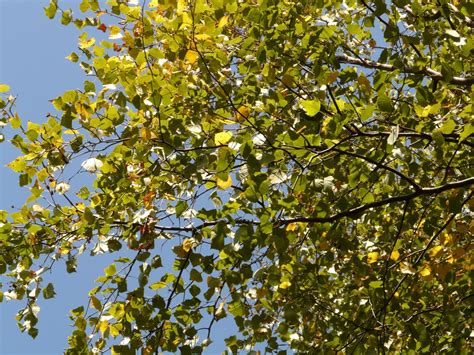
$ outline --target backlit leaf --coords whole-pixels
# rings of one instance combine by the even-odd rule
[[[321,105],[319,101],[317,100],[301,100],[300,103],[301,106],[307,115],[313,117],[311,116],[315,116],[320,110]]]

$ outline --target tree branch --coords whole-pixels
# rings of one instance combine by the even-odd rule
[[[289,219],[277,222],[280,225],[287,225],[295,222],[318,223],[325,223],[334,221],[344,217],[354,217],[360,213],[371,208],[379,207],[385,205],[396,202],[408,201],[420,196],[438,194],[445,191],[457,188],[468,187],[474,184],[474,177],[463,180],[450,183],[436,187],[422,188],[417,191],[407,194],[391,197],[370,203],[338,213],[328,217],[302,217]]]
[[[345,54],[337,55],[336,54],[336,58],[339,62],[361,66],[366,68],[383,70],[386,71],[394,71],[399,70],[405,73],[422,74],[429,76],[434,79],[444,81],[444,78],[441,72],[428,68],[420,69],[408,66],[402,67],[404,68],[399,68],[393,65],[381,63],[369,60],[356,58]],[[456,85],[464,85],[469,86],[474,84],[474,77],[454,77],[448,82]]]

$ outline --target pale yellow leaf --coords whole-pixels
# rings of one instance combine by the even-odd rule
[[[89,38],[91,39],[87,39],[81,40],[79,42],[79,46],[81,49],[85,49],[93,45],[95,42],[96,41],[95,38]]]
[[[416,270],[413,267],[413,266],[405,262],[404,262],[400,264],[400,269],[403,274],[415,274]]]
[[[35,212],[41,212],[45,209],[41,206],[36,204],[32,206],[32,210]]]
[[[291,282],[287,281],[284,281],[280,283],[279,288],[284,289],[286,289],[291,286]]]
[[[296,230],[298,226],[297,223],[291,223],[287,225],[286,230],[287,231],[294,231]]]

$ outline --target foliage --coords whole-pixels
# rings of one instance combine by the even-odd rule
[[[12,111],[13,97],[2,99],[3,119],[19,132],[10,139],[22,154],[8,166],[19,174],[19,185],[29,187],[30,197],[17,211],[0,213],[0,270],[4,277],[2,298],[27,300],[27,305],[18,315],[20,328],[35,337],[39,298],[54,298],[54,286],[43,281],[42,274],[60,259],[65,261],[68,272],[75,272],[79,254],[112,254],[116,261],[106,268],[83,306],[70,311],[75,328],[69,339],[69,354],[112,349],[112,353],[175,351],[199,353],[211,343],[216,325],[226,317],[233,319],[239,332],[226,335],[226,344],[232,353],[261,344],[267,351],[336,352],[469,352],[472,337],[469,321],[472,308],[473,157],[472,86],[472,3],[467,1],[375,0],[154,0],[148,1],[82,0],[77,10],[66,10],[55,0],[44,10],[47,16],[81,28],[77,51],[67,57],[82,67],[88,77],[82,88],[69,91],[51,101],[57,111],[42,123],[24,122]]]

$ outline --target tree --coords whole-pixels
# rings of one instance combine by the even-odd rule
[[[83,88],[69,91],[51,101],[56,111],[41,124],[24,123],[14,111],[14,97],[2,98],[3,121],[19,131],[10,140],[22,154],[8,166],[19,174],[19,186],[27,186],[32,194],[19,210],[0,214],[0,269],[4,277],[2,298],[28,300],[19,315],[21,329],[35,337],[39,298],[53,298],[54,284],[43,284],[41,275],[62,258],[69,272],[75,272],[78,254],[113,254],[116,260],[106,268],[82,306],[70,311],[75,328],[69,339],[69,354],[111,350],[118,354],[167,351],[199,354],[213,340],[213,328],[226,316],[234,319],[239,334],[228,334],[226,344],[233,353],[260,344],[266,351],[337,352],[442,352],[469,353],[471,344],[473,191],[472,53],[472,4],[467,1],[261,0],[154,0],[148,1],[82,0],[78,11],[66,10],[55,0],[44,11],[51,18],[58,14],[63,24],[89,30],[79,35],[78,50],[67,58],[81,65],[87,76]],[[161,257],[166,249],[175,256],[171,264]]]

